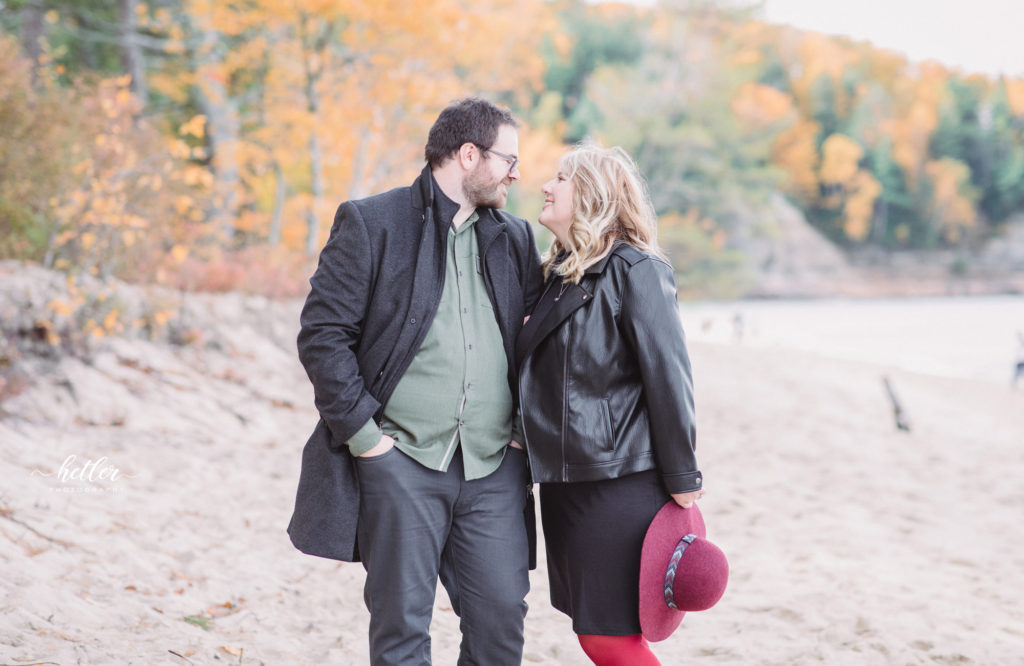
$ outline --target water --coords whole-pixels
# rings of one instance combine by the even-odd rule
[[[1008,384],[1012,376],[1013,365],[1024,350],[1017,339],[1017,331],[1024,333],[1024,295],[950,298],[839,300],[705,302],[680,304],[681,316],[689,339],[694,341],[804,350],[822,355],[895,367],[931,375],[956,377]],[[734,320],[738,314],[742,319],[742,336]]]

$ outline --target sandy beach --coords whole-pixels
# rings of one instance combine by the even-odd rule
[[[230,295],[194,298],[192,307],[206,315],[203,341],[179,346],[116,338],[91,360],[24,359],[34,383],[0,404],[0,450],[4,459],[0,497],[0,658],[2,664],[367,664],[367,613],[361,599],[363,567],[303,556],[292,548],[285,533],[298,477],[301,448],[316,419],[310,388],[293,350],[298,304]],[[820,340],[811,348],[721,334],[732,305],[682,310],[690,336],[698,405],[698,449],[708,494],[701,503],[711,539],[725,551],[732,567],[729,588],[717,608],[688,615],[677,634],[653,648],[665,664],[1019,664],[1024,662],[1024,534],[1018,523],[1024,507],[1024,388],[1009,389],[1010,350],[1000,349],[1006,381],[957,369],[930,374],[881,354],[856,356]],[[525,664],[588,664],[564,616],[549,607],[543,559],[531,578]],[[434,664],[454,664],[458,649],[457,621],[440,589],[432,623]],[[888,376],[911,424],[911,432],[897,431],[882,378]],[[862,321],[899,326],[901,308],[861,306]],[[771,312],[773,335],[785,340],[785,304],[764,304],[762,330]],[[926,309],[941,321],[957,303],[935,300]],[[793,331],[806,325],[790,316]]]

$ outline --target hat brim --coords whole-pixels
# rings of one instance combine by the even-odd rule
[[[676,630],[685,615],[685,611],[674,610],[666,604],[664,593],[664,583],[669,557],[681,538],[690,533],[706,539],[706,530],[703,518],[696,504],[686,510],[670,500],[659,510],[647,530],[642,547],[639,582],[639,617],[643,636],[649,641],[655,642],[665,640]]]

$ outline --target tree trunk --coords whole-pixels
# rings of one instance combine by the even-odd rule
[[[39,60],[43,51],[42,44],[45,28],[44,12],[41,4],[33,3],[27,3],[21,11],[22,27],[21,34],[22,46],[26,56],[31,60],[31,79],[33,87],[38,86],[38,78]]]
[[[284,204],[286,195],[286,183],[283,171],[279,163],[275,160],[272,165],[275,177],[275,190],[274,205],[269,227],[268,242],[272,247],[276,247],[280,245]]]
[[[347,199],[357,199],[365,197],[368,193],[366,188],[368,152],[371,131],[369,127],[365,127],[360,133],[354,153],[352,163],[353,163],[351,176]]]
[[[240,128],[237,100],[230,97],[223,74],[219,68],[223,59],[223,43],[220,35],[212,31],[204,31],[198,51],[200,55],[196,70],[198,81],[196,88],[198,103],[207,120],[206,132],[211,153],[214,181],[214,200],[212,213],[228,240],[234,238],[238,204],[239,172],[237,150]]]
[[[322,152],[319,139],[314,127],[310,137],[310,151],[311,185],[312,202],[308,211],[307,224],[307,239],[306,254],[312,256],[319,251],[319,221],[318,216],[323,199]]]
[[[138,0],[118,0],[119,21],[118,26],[118,38],[122,61],[125,72],[131,76],[131,89],[143,106],[146,102],[147,88],[143,55],[140,43],[136,38],[137,26],[137,12]]]
[[[323,72],[323,62],[329,31],[326,26],[321,33],[312,38],[303,30],[304,53],[303,62],[305,73],[305,93],[310,122],[310,139],[309,144],[310,154],[311,188],[312,201],[307,214],[307,233],[306,254],[312,256],[319,251],[319,212],[322,208],[323,192],[323,171],[321,143],[317,132],[320,101],[317,85]],[[303,16],[302,22],[304,27],[308,17]],[[317,65],[313,64],[316,55]]]

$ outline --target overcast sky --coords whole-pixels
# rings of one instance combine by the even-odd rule
[[[878,46],[902,52],[915,61],[934,59],[965,71],[1024,76],[1024,0],[849,0],[841,2],[834,0],[763,0],[765,17],[769,21],[870,41]]]
[[[878,46],[904,53],[913,61],[933,59],[968,72],[1024,76],[1024,0],[761,0],[767,21],[869,41]],[[658,0],[624,0],[651,7]],[[750,5],[756,5],[758,0],[749,0]],[[739,0],[729,0],[734,6]]]

